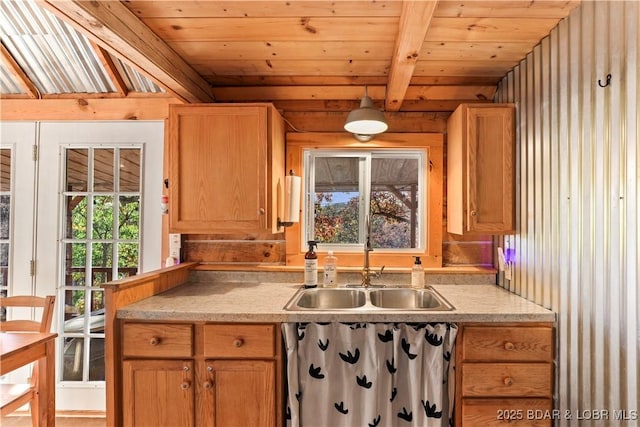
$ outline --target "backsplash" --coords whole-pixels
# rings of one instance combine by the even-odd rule
[[[189,277],[189,282],[231,282],[254,283],[303,283],[303,271],[290,272],[280,271],[267,272],[251,271],[210,271],[192,270]],[[431,273],[427,271],[425,277],[425,285],[440,284],[495,284],[496,278],[495,274],[489,273],[478,273],[470,274],[458,273],[454,274],[448,273]],[[410,286],[410,273],[385,272],[381,277],[372,280],[372,284],[403,285]],[[347,272],[338,272],[338,285],[342,286],[346,284],[360,284],[361,277],[359,273],[351,271]]]

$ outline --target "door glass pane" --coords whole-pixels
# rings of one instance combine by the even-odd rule
[[[140,149],[120,149],[120,160],[119,164],[120,174],[120,180],[119,178],[120,185],[119,192],[138,192],[140,189]]]
[[[11,173],[12,169],[11,166],[12,154],[11,149],[0,149],[0,192],[9,192],[11,189]]]
[[[111,243],[94,242],[91,246],[92,254],[92,286],[98,286],[102,283],[112,280],[113,252],[113,244]]]
[[[83,381],[83,366],[84,362],[83,358],[84,348],[84,338],[80,337],[64,337],[63,358],[63,366],[62,381]]]
[[[0,195],[0,240],[9,240],[10,216],[10,195]]]
[[[85,290],[67,290],[65,293],[65,311],[64,332],[83,334],[84,330],[85,296]]]
[[[89,381],[105,381],[105,338],[91,338],[90,341],[89,375]]]
[[[65,191],[74,192],[87,191],[88,187],[88,149],[66,149],[66,180]]]
[[[119,243],[118,254],[118,279],[137,274],[138,266],[138,260],[139,256],[138,251],[139,245],[136,243]]]
[[[140,212],[139,211],[140,205],[139,200],[139,196],[120,196],[118,230],[120,239],[138,239],[139,235]]]
[[[99,192],[114,192],[114,149],[95,149],[94,151],[94,191]]]
[[[66,205],[67,213],[66,217],[67,221],[71,221],[70,223],[66,224],[67,238],[72,239],[86,239],[87,227],[87,197],[83,195],[66,196]]]
[[[92,234],[94,239],[106,240],[113,238],[114,213],[113,200],[113,196],[94,196],[93,209]]]
[[[67,273],[81,272],[84,271],[84,267],[86,264],[86,243],[69,243],[65,245],[65,268]]]
[[[8,270],[9,262],[8,264],[9,254],[9,243],[0,243],[0,290],[8,285]]]
[[[360,207],[360,157],[315,157],[314,163],[315,175],[314,198],[314,239],[320,243],[358,243]]]

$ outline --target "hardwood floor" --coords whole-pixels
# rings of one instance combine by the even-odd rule
[[[106,423],[106,419],[103,417],[92,417],[70,416],[56,416],[56,427],[105,427]],[[29,415],[19,414],[18,415],[12,414],[1,418],[0,419],[0,425],[3,427],[32,427],[31,419]]]

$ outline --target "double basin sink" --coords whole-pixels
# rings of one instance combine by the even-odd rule
[[[424,289],[400,288],[300,288],[284,308],[290,311],[325,311],[346,310],[350,311],[365,310],[431,311],[449,311],[454,309],[441,295],[439,295],[433,288],[429,287]]]

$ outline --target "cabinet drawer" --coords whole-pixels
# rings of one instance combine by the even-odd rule
[[[464,328],[463,352],[463,360],[482,361],[507,361],[511,362],[522,361],[553,361],[553,329],[548,327],[478,327],[470,326]]]
[[[204,349],[205,357],[216,358],[261,358],[265,357],[269,358],[275,356],[275,325],[270,324],[264,325],[242,325],[232,324],[218,325],[204,325]]]
[[[134,323],[126,323],[123,329],[123,357],[191,357],[193,353],[193,329],[192,325],[184,324],[168,324]]]
[[[552,363],[463,363],[462,368],[462,396],[474,397],[495,397],[508,396],[531,397],[550,397],[552,393]]]
[[[512,426],[543,427],[551,426],[553,418],[558,419],[559,414],[553,412],[551,399],[471,399],[465,398],[462,402],[462,426],[499,426],[508,425]]]

